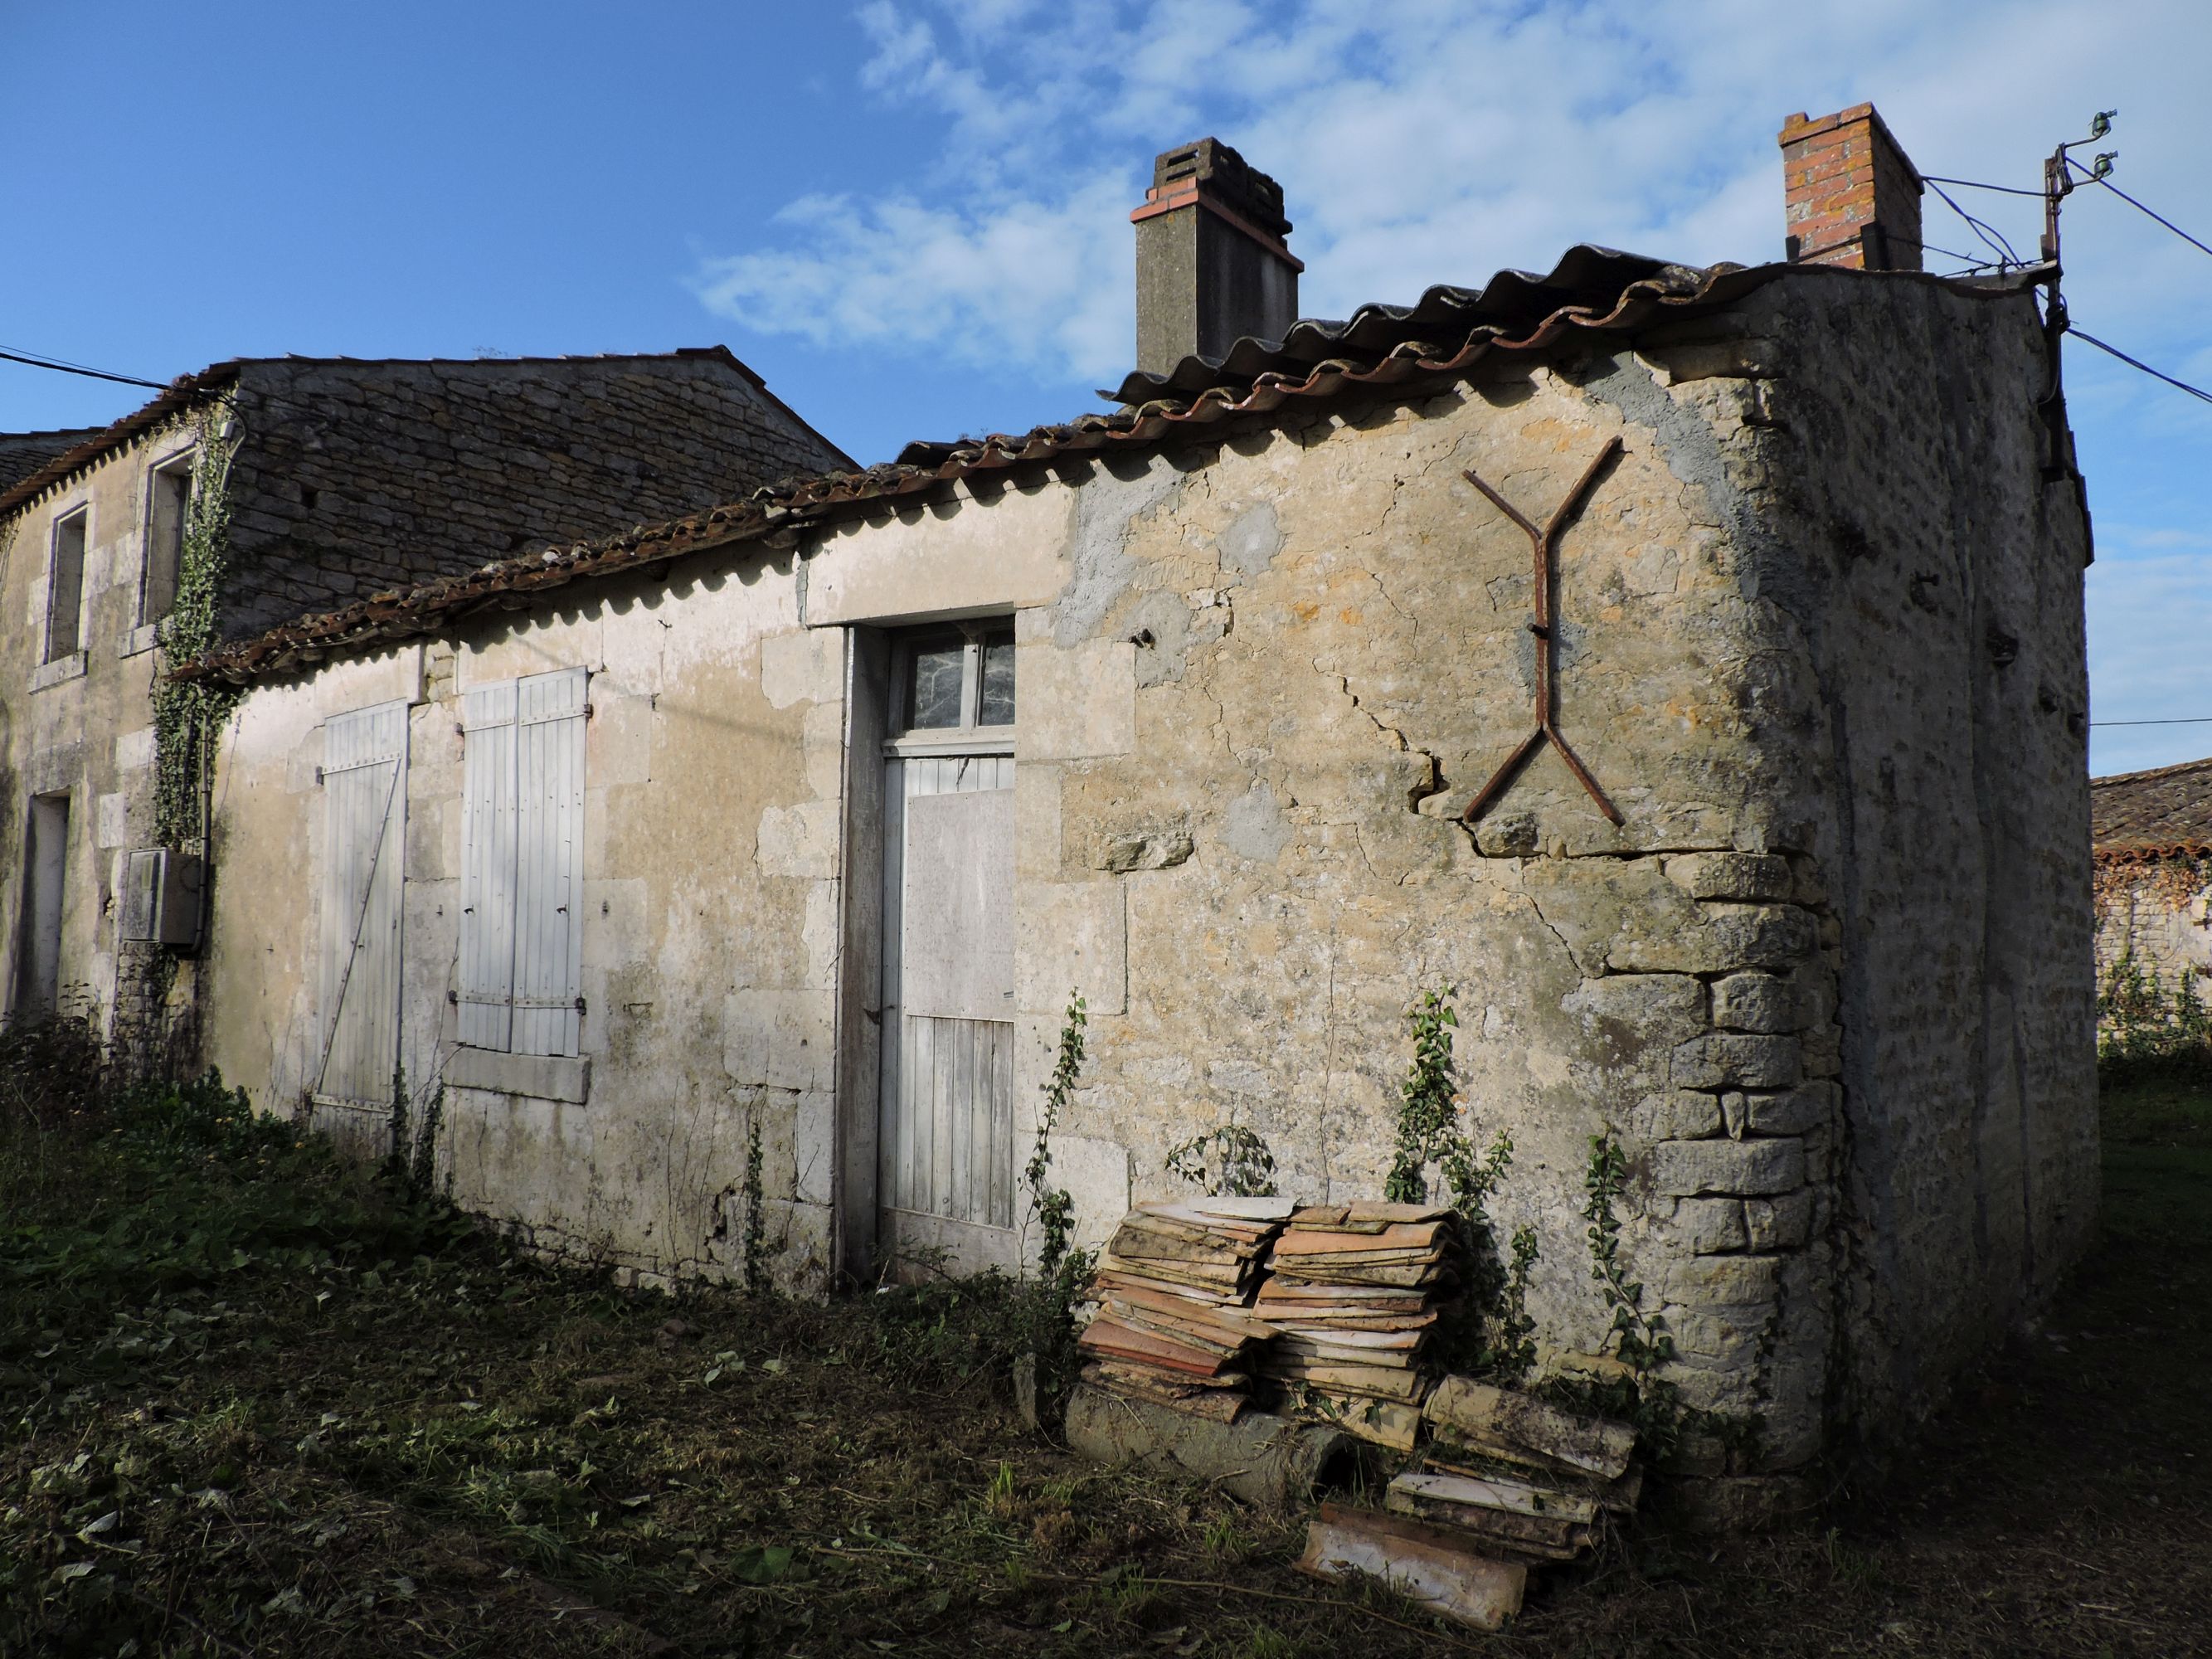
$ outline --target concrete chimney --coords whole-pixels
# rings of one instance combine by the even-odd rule
[[[1786,254],[1788,261],[1823,264],[1872,270],[1922,270],[1921,178],[1872,105],[1866,103],[1811,120],[1802,112],[1789,117],[1778,137],[1784,155]]]
[[[1250,167],[1235,150],[1210,137],[1159,154],[1146,202],[1131,215],[1137,238],[1137,364],[1141,370],[1164,375],[1187,356],[1219,360],[1235,340],[1248,335],[1279,341],[1297,316],[1297,277],[1304,266],[1285,246],[1291,223],[1284,216],[1282,190],[1274,179]]]

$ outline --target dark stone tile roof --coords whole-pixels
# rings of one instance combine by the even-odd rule
[[[326,611],[373,594],[467,571],[528,547],[607,537],[732,501],[791,471],[851,464],[844,454],[784,405],[731,353],[716,349],[652,356],[374,363],[284,359],[242,363],[232,393],[246,435],[233,465],[230,553],[222,630],[226,638],[251,637],[305,613]]]
[[[5,490],[44,468],[70,450],[88,442],[106,428],[82,428],[10,434],[0,433],[0,490]]]
[[[724,348],[663,354],[471,360],[237,359],[180,379],[137,411],[52,453],[0,494],[0,515],[20,507],[214,398],[228,400],[241,436],[232,467],[230,551],[220,625],[226,639],[250,638],[298,617],[469,569],[528,545],[617,535],[635,526],[697,512],[795,471],[851,465],[850,459],[769,392],[758,376]]]
[[[2092,779],[2091,787],[2093,844],[2100,857],[2199,856],[2212,852],[2212,757],[2163,768]]]

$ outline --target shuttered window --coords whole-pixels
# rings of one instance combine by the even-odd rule
[[[573,1056],[578,1053],[586,672],[579,667],[474,688],[465,694],[462,903],[459,954],[459,1040],[464,1045],[517,1054]]]
[[[359,1103],[389,1102],[398,1056],[408,723],[408,704],[398,702],[333,718],[324,727],[325,852],[321,896],[320,998],[325,1046],[313,1092],[325,1098]]]

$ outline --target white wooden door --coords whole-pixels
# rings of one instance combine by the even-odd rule
[[[892,1255],[940,1252],[955,1272],[1016,1264],[1013,1132],[1013,757],[1006,753],[891,757],[886,778],[884,1066],[879,1141],[879,1188],[886,1246]]]
[[[408,704],[398,702],[331,719],[324,726],[325,853],[321,897],[321,999],[325,1049],[313,1092],[324,1099],[357,1104],[388,1104],[392,1097],[398,1043],[401,927],[405,822]]]

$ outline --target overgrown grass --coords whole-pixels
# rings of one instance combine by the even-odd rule
[[[1317,1586],[1290,1572],[1304,1520],[1248,1510],[1204,1488],[1097,1471],[1017,1427],[1006,1391],[1024,1292],[1004,1280],[945,1282],[822,1306],[720,1291],[669,1300],[532,1266],[208,1086],[111,1102],[94,1087],[0,1128],[0,1654],[3,1655],[1165,1654],[1243,1659],[1432,1654],[1465,1646],[1495,1654],[2117,1654],[2196,1651],[2212,1623],[2212,1523],[2197,1461],[2212,1456],[2208,1395],[2211,1141],[2124,1127],[2212,1124],[2212,1097],[2114,1097],[2108,1239],[2073,1291],[1935,1428],[1911,1481],[1759,1537],[1717,1544],[1650,1531],[1615,1543],[1589,1569],[1547,1577],[1514,1632],[1481,1642],[1435,1624],[1385,1590]]]

